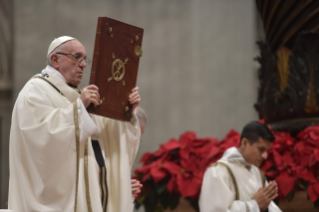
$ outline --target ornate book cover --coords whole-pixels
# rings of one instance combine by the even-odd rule
[[[103,116],[119,120],[129,121],[132,117],[132,105],[130,105],[128,99],[132,89],[136,86],[139,62],[142,52],[141,47],[143,36],[143,29],[130,25],[105,17],[99,17],[95,41],[92,66],[90,78],[90,84],[94,84],[99,87],[100,101],[100,106],[95,107],[91,104],[88,108],[88,112],[94,114]]]

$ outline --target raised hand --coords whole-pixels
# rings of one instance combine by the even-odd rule
[[[86,108],[92,103],[93,103],[95,107],[99,105],[100,96],[99,94],[99,90],[97,86],[93,85],[89,85],[89,86],[83,88],[80,98]]]
[[[136,108],[139,104],[141,100],[141,98],[139,94],[139,89],[140,88],[136,87],[132,89],[132,93],[130,94],[129,99],[130,104],[134,105],[133,106],[132,110],[132,114],[133,114]]]
[[[259,189],[256,193],[253,198],[257,202],[259,207],[261,211],[263,211],[267,209],[271,201],[275,199],[278,195],[278,189],[277,184],[275,181],[271,181],[265,188],[259,188]]]
[[[133,197],[135,198],[138,194],[139,193],[141,192],[141,187],[142,189],[143,185],[139,183],[141,182],[135,179],[133,179],[131,180],[132,192],[132,197]]]

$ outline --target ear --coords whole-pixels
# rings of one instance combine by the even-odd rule
[[[50,57],[50,59],[52,67],[58,70],[59,66],[58,60],[58,56],[56,54],[52,54]]]
[[[244,149],[245,148],[249,145],[249,142],[247,138],[243,138],[241,141],[241,147],[242,145]]]

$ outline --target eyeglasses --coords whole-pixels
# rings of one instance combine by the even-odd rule
[[[81,57],[80,55],[69,54],[69,53],[58,52],[55,54],[58,54],[68,56],[72,56],[72,59],[73,57],[75,61],[78,65],[82,63],[82,61],[86,61],[84,62],[89,65],[91,62],[91,60],[90,59],[85,57]]]

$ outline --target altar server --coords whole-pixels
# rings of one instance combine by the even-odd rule
[[[273,212],[279,212],[281,211],[273,201],[278,195],[278,188],[275,181],[267,182],[264,175],[258,168],[267,157],[267,153],[271,144],[275,139],[272,133],[267,126],[261,123],[255,121],[247,124],[241,133],[240,144],[238,148],[234,147],[228,149],[217,163],[211,165],[205,172],[199,201],[200,211],[203,212],[262,212],[266,211]]]

